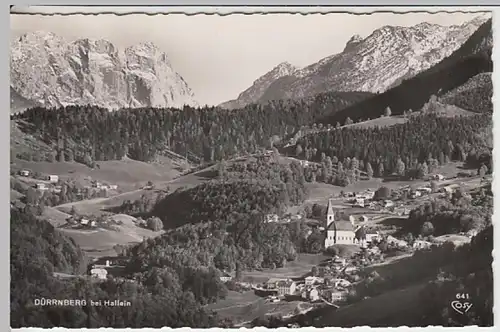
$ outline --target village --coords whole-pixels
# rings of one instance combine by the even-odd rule
[[[311,212],[299,213],[290,213],[280,216],[274,214],[266,215],[264,223],[292,224],[301,221],[310,227],[308,235],[319,231],[323,238],[323,253],[327,257],[303,273],[292,275],[286,272],[286,267],[278,270],[283,271],[283,276],[269,269],[269,279],[256,282],[255,278],[236,280],[234,273],[222,272],[220,279],[232,288],[237,284],[240,292],[247,292],[251,291],[271,305],[290,303],[297,303],[302,310],[294,310],[292,315],[303,314],[318,307],[328,306],[339,307],[350,303],[349,298],[357,284],[372,276],[377,266],[388,264],[409,256],[419,250],[425,250],[451,241],[458,245],[468,242],[475,235],[476,231],[465,233],[432,237],[419,236],[410,240],[396,235],[395,228],[383,224],[385,220],[397,218],[404,221],[412,210],[430,200],[438,198],[449,198],[459,189],[464,197],[469,195],[468,191],[491,182],[491,178],[477,176],[471,173],[461,173],[448,177],[438,174],[430,175],[425,182],[402,185],[391,189],[382,185],[376,189],[367,189],[356,192],[342,192],[327,198],[325,213],[318,216]],[[301,302],[308,305],[305,309],[300,306]],[[247,273],[253,277],[256,273]],[[265,275],[264,270],[259,276]]]
[[[447,176],[434,173],[422,181],[395,181],[355,190],[333,191],[327,196],[315,198],[308,202],[309,206],[287,212],[281,215],[273,214],[266,215],[263,222],[290,225],[303,222],[308,228],[307,235],[322,233],[322,252],[317,254],[299,255],[299,257],[307,256],[312,261],[291,272],[287,268],[265,269],[258,271],[244,271],[244,278],[236,277],[235,271],[220,271],[220,279],[230,291],[229,300],[213,304],[214,310],[231,315],[239,308],[251,307],[253,303],[269,311],[280,310],[289,317],[303,314],[320,307],[328,306],[339,308],[349,304],[358,284],[369,278],[374,266],[386,264],[398,259],[410,256],[417,250],[423,250],[444,243],[446,239],[418,237],[410,241],[395,234],[395,229],[384,222],[392,218],[406,219],[411,210],[432,199],[451,197],[459,188],[466,196],[468,190],[490,182],[491,178],[463,172]],[[59,228],[68,230],[95,232],[103,229],[112,230],[123,222],[112,214],[91,215],[74,211],[68,202],[68,216]],[[89,264],[85,275],[95,282],[101,282],[109,278],[120,279],[136,282],[124,273],[126,263],[120,255],[97,258]],[[60,194],[68,180],[49,174],[35,174],[26,168],[16,171],[16,179],[28,185],[42,196],[46,192]],[[85,185],[81,183],[73,189],[81,200],[90,199],[84,193],[92,192],[96,195],[111,196],[118,194],[118,186],[88,178]],[[151,230],[150,221],[132,217],[135,226]],[[241,319],[235,318],[235,322],[242,321],[254,314],[241,314]],[[154,188],[154,184],[149,182],[141,190],[150,190]],[[459,234],[466,241],[475,234]],[[62,278],[77,276],[55,273]]]

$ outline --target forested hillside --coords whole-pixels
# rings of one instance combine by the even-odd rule
[[[31,125],[22,129],[54,147],[54,159],[70,161],[75,160],[89,164],[93,161],[119,159],[126,155],[133,159],[144,161],[153,160],[157,154],[168,148],[183,155],[188,151],[207,161],[220,160],[238,153],[253,152],[260,147],[270,145],[270,139],[274,136],[285,137],[294,133],[300,126],[309,124],[336,110],[341,109],[372,94],[364,93],[330,93],[299,101],[274,101],[263,105],[250,105],[238,111],[229,111],[214,107],[174,109],[129,109],[113,112],[95,107],[72,106],[64,108],[50,110],[39,108],[31,109],[19,116]]]
[[[206,327],[217,326],[217,317],[203,310],[201,306],[225,295],[226,289],[220,281],[216,269],[196,267],[178,269],[168,268],[153,268],[135,275],[137,282],[128,281],[118,278],[112,278],[100,283],[79,277],[60,279],[53,276],[53,272],[65,272],[76,275],[82,268],[86,273],[86,264],[80,250],[73,242],[53,228],[47,221],[39,220],[29,212],[11,209],[11,326],[17,328],[25,326],[81,328],[86,327],[142,328],[147,327]],[[33,300],[42,299],[71,299],[114,300],[131,301],[131,306],[127,307],[91,306],[82,305],[72,306],[35,306]],[[197,286],[204,283],[203,293]]]
[[[464,109],[481,113],[493,113],[493,103],[492,99],[493,95],[493,83],[491,77],[492,73],[481,73],[471,78],[464,84],[440,97],[439,100],[443,103],[455,105]]]
[[[151,214],[162,219],[167,229],[175,227],[162,236],[148,241],[132,249],[129,254],[132,258],[129,268],[133,271],[140,271],[151,266],[212,266],[231,271],[264,267],[281,266],[296,258],[296,253],[301,249],[295,244],[300,243],[301,230],[285,225],[273,223],[265,223],[265,215],[271,213],[281,213],[286,206],[302,202],[306,196],[305,180],[300,165],[294,163],[287,165],[257,161],[251,161],[238,168],[220,166],[218,179],[191,189],[175,192],[156,204]]]
[[[461,117],[447,118],[428,114],[423,116],[411,116],[406,123],[382,128],[345,128],[308,135],[298,140],[296,147],[290,149],[290,153],[295,153],[298,157],[303,159],[324,162],[326,156],[340,161],[346,158],[355,158],[364,162],[365,168],[370,164],[373,174],[381,176],[395,172],[400,173],[401,164],[404,170],[414,170],[417,174],[423,166],[428,169],[431,158],[442,164],[447,160],[458,160],[465,161],[469,159],[472,167],[480,167],[479,159],[484,155],[490,155],[484,161],[491,160],[491,153],[489,148],[478,136],[481,132],[486,132],[491,136],[489,124],[492,120],[489,115],[477,115],[469,117]]]

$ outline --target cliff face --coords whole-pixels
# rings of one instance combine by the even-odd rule
[[[124,107],[181,107],[186,104],[196,106],[194,94],[180,75],[174,71],[165,53],[152,43],[144,43],[120,50],[107,40],[80,39],[70,43],[52,33],[35,32],[26,34],[11,42],[11,57],[10,62],[11,88],[21,97],[46,107],[57,107],[75,104],[89,104],[114,109]]]

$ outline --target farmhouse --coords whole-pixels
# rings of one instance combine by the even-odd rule
[[[444,180],[444,176],[440,174],[436,174],[435,176],[434,174],[434,179],[440,181]]]
[[[48,181],[52,183],[57,183],[59,181],[59,177],[56,175],[48,175],[47,178]]]
[[[356,198],[355,203],[354,205],[360,207],[364,207],[365,205],[365,199],[363,198]]]
[[[226,282],[228,282],[232,280],[232,276],[229,274],[225,272],[222,272],[222,275],[220,276],[220,280],[225,283]]]
[[[276,223],[280,220],[279,219],[278,215],[274,214],[270,214],[266,215],[266,221],[264,222],[269,223]]]
[[[408,243],[405,241],[404,240],[400,240],[394,237],[389,235],[387,238],[387,243],[398,247],[403,248],[408,246]]]
[[[277,282],[278,295],[284,296],[285,295],[293,295],[296,291],[296,284],[294,281],[290,280],[282,280]]]
[[[90,271],[90,275],[93,277],[100,279],[106,279],[108,273],[106,269],[98,268],[92,268]]]
[[[322,278],[317,277],[313,276],[309,276],[305,278],[305,285],[307,286],[311,286],[317,283],[324,283],[324,279]]]
[[[308,299],[311,302],[319,300],[319,293],[317,289],[318,288],[311,288],[306,290],[301,294],[302,298]]]
[[[37,183],[36,185],[36,189],[41,190],[46,190],[48,189],[46,184],[44,183]]]
[[[350,221],[346,220],[335,220],[335,216],[333,208],[332,200],[329,200],[327,210],[326,220],[325,224],[326,234],[324,245],[326,249],[327,248],[335,244],[355,244],[355,234],[353,225]]]
[[[270,278],[266,283],[266,288],[269,289],[276,289],[277,287],[277,283],[280,281],[286,280],[287,279],[274,278]]]
[[[386,208],[394,206],[394,202],[391,200],[385,200],[384,203],[384,207],[386,207]]]
[[[20,170],[19,173],[19,175],[26,177],[30,176],[31,172],[28,170]]]
[[[413,191],[410,193],[410,197],[414,199],[414,198],[421,197],[422,194],[421,191]]]
[[[347,295],[347,291],[346,290],[334,289],[331,292],[331,302],[333,303],[341,301],[345,299]]]

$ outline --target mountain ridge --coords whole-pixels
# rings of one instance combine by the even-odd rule
[[[327,91],[363,91],[375,93],[381,93],[399,84],[403,81],[429,68],[448,56],[461,46],[474,31],[488,19],[489,15],[482,14],[461,25],[445,26],[424,22],[410,27],[392,26],[384,26],[374,31],[365,38],[355,34],[347,42],[342,52],[324,58],[315,63],[300,69],[295,70],[287,75],[276,77],[269,75],[276,67],[269,72],[257,79],[251,87],[241,93],[237,99],[218,105],[224,108],[238,108],[248,103],[255,102],[259,103],[271,100],[301,98]],[[261,87],[255,86],[257,82],[264,82]]]
[[[182,77],[173,69],[166,53],[152,42],[144,42],[124,48],[119,48],[110,41],[103,39],[82,38],[72,41],[67,40],[51,32],[37,31],[24,34],[10,42],[11,56],[10,61],[11,89],[23,98],[48,108],[77,104],[88,104],[113,109],[128,107],[181,107],[185,105],[198,106],[192,91]],[[15,104],[14,109],[20,109]]]

